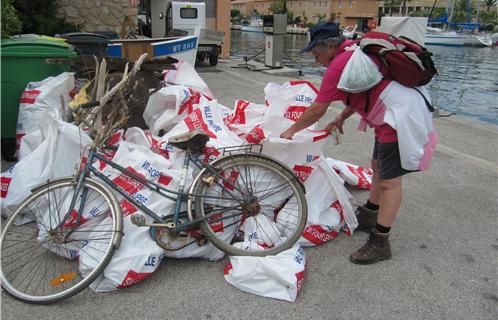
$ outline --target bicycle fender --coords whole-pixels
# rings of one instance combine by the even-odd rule
[[[71,179],[75,177],[71,176],[67,176],[65,177],[57,178],[53,180],[48,180],[37,185],[33,187],[30,191],[32,193],[36,192],[37,191],[43,187],[50,184],[56,183],[61,180]]]

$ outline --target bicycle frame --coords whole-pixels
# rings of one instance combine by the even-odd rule
[[[166,218],[170,218],[171,214],[163,218],[159,216],[136,199],[127,191],[116,184],[92,165],[95,159],[102,161],[122,173],[141,184],[146,188],[153,191],[166,198],[175,201],[175,208],[172,217],[172,221],[175,227],[169,231],[178,233],[192,228],[197,226],[199,222],[212,218],[219,211],[212,211],[204,217],[178,224],[182,212],[180,212],[181,204],[189,197],[202,196],[185,192],[185,186],[187,178],[188,169],[191,162],[200,169],[206,169],[224,182],[229,182],[214,169],[209,163],[205,163],[200,159],[187,151],[184,160],[180,181],[180,185],[177,191],[168,189],[130,171],[118,164],[106,158],[90,149],[88,160],[77,178],[77,183],[74,195],[70,205],[68,212],[62,221],[61,226],[68,219],[71,211],[75,206],[78,194],[81,189],[86,178],[92,173],[101,180],[108,186],[122,195],[125,199],[133,204],[138,209],[142,211],[156,222],[166,222]],[[83,209],[88,191],[84,189],[81,195],[81,205],[76,222],[78,225]],[[231,197],[230,199],[240,202],[228,189],[223,188],[226,193]],[[218,199],[228,199],[227,197],[211,196],[201,195],[205,198]],[[210,219],[214,222],[222,219]],[[237,186],[232,186],[236,189],[240,191]]]

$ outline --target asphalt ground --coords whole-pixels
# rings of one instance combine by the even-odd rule
[[[245,293],[228,284],[223,278],[223,269],[228,261],[211,262],[195,259],[175,260],[166,258],[152,277],[128,289],[100,295],[88,289],[74,297],[50,306],[38,306],[21,303],[1,292],[1,319],[14,319],[146,319],[368,319],[497,319],[498,294],[497,289],[497,259],[498,245],[497,222],[497,186],[498,138],[497,127],[471,119],[453,116],[435,119],[440,141],[428,172],[409,174],[404,179],[404,197],[399,216],[392,230],[391,240],[393,259],[368,266],[358,266],[349,262],[349,254],[362,245],[367,237],[366,233],[356,233],[350,237],[342,236],[322,246],[305,249],[308,261],[307,275],[296,303],[285,302]],[[242,61],[220,60],[217,67],[204,66],[197,69],[221,103],[231,107],[235,99],[244,99],[263,104],[263,88],[269,82],[283,83],[289,79],[233,67]],[[325,148],[326,156],[368,167],[373,146],[373,132],[364,133],[355,130],[360,118],[354,116],[345,123],[345,133],[342,144],[335,146],[330,142]],[[350,189],[357,203],[363,203],[369,192]],[[339,112],[338,106],[332,106],[323,120],[323,126]],[[3,169],[10,164],[2,162]]]

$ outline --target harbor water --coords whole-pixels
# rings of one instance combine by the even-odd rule
[[[459,115],[472,117],[490,123],[498,125],[498,47],[475,48],[471,47],[428,46],[427,48],[434,54],[433,58],[439,73],[428,86],[434,106],[445,112],[451,112]],[[305,77],[317,79],[323,75],[325,68],[315,64],[314,59],[311,54],[301,54],[299,50],[307,44],[307,37],[303,35],[289,34],[285,36],[284,59],[283,64],[288,67],[300,69]],[[263,33],[247,32],[231,30],[231,56],[240,58],[247,57],[259,62],[264,62],[264,45],[265,37]]]

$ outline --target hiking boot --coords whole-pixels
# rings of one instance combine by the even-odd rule
[[[350,255],[350,259],[352,263],[359,264],[371,264],[375,263],[379,261],[387,260],[391,258],[391,250],[389,242],[389,233],[381,233],[374,229],[370,234],[366,244],[359,249],[355,252]]]
[[[367,208],[363,205],[364,206],[358,206],[355,213],[358,221],[358,225],[356,229],[355,230],[364,232],[369,233],[373,230],[376,224],[379,211],[377,210],[372,210]]]

